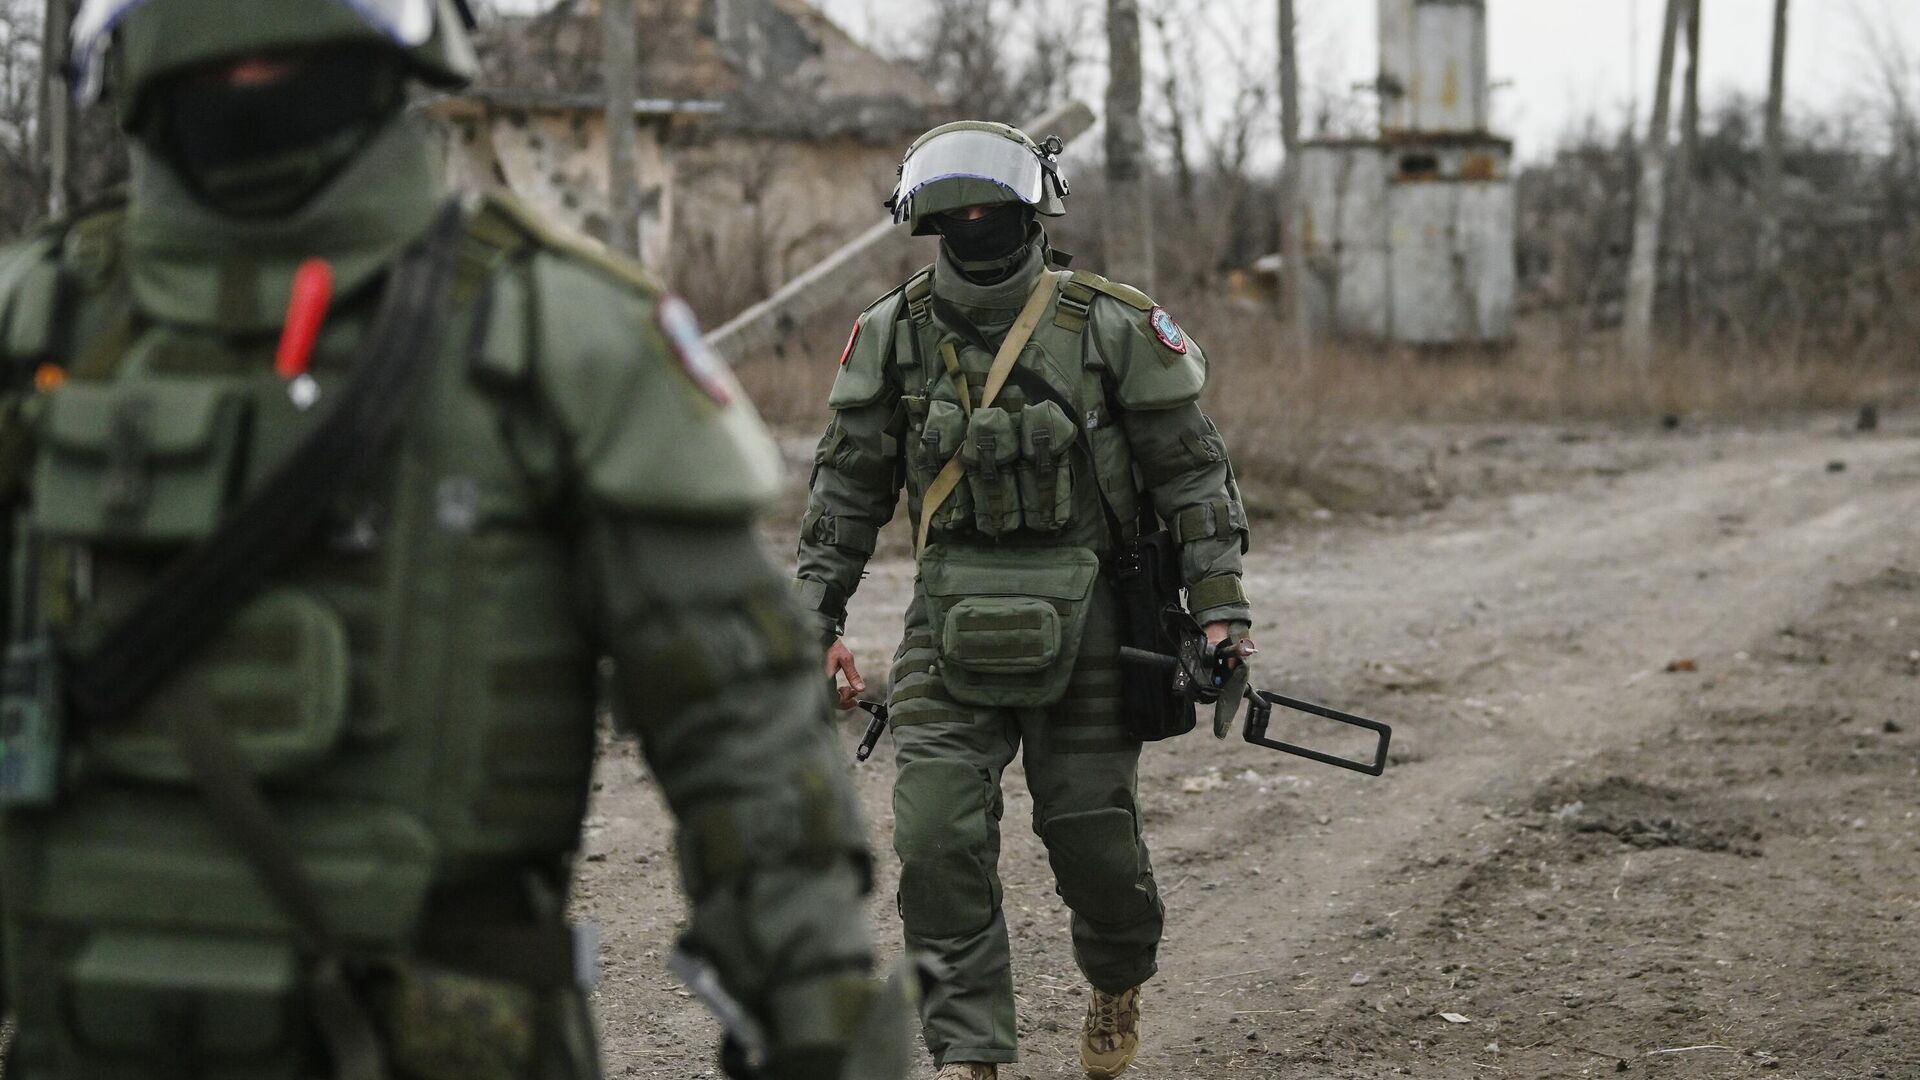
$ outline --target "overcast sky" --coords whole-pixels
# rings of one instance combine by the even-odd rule
[[[1640,101],[1649,101],[1665,0],[1489,0],[1491,76],[1504,87],[1495,94],[1495,127],[1517,139],[1522,156],[1550,154],[1556,135],[1586,116],[1623,117],[1641,85]],[[1832,113],[1873,91],[1872,77],[1887,50],[1903,51],[1911,70],[1920,64],[1920,0],[1792,0],[1789,98],[1796,110]],[[1703,92],[1709,101],[1731,92],[1762,96],[1767,84],[1773,0],[1703,0]],[[1371,79],[1377,68],[1376,5],[1372,0],[1299,0],[1304,71],[1319,86],[1343,87]],[[1197,41],[1217,41],[1229,35],[1258,44],[1260,61],[1271,63],[1276,0],[1158,0],[1198,11],[1207,26],[1194,26]],[[820,0],[820,5],[857,36],[882,42],[899,41],[924,0]],[[1103,7],[1095,0],[1023,0],[1031,10],[1066,12],[1077,4]]]

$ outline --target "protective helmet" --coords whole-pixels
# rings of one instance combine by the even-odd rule
[[[75,98],[86,104],[98,99],[104,83],[111,44],[115,100],[123,127],[134,128],[156,83],[168,76],[223,58],[304,47],[364,42],[391,48],[402,54],[418,77],[435,86],[458,87],[472,81],[478,66],[470,35],[472,20],[465,0],[84,0],[73,25],[70,77]]]
[[[1047,216],[1062,216],[1069,187],[1056,162],[1063,145],[1056,135],[1039,144],[1021,130],[1004,124],[981,121],[961,121],[941,125],[922,135],[910,147],[899,168],[900,180],[887,204],[896,224],[912,222],[914,235],[933,233],[932,216],[968,206],[1011,201],[1022,203]]]

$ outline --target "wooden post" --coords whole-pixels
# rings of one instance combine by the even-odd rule
[[[639,198],[636,160],[635,103],[638,96],[638,64],[634,0],[601,0],[602,17],[603,71],[605,89],[608,172],[606,243],[611,250],[634,259],[639,255]]]
[[[1103,225],[1106,253],[1105,274],[1149,292],[1154,288],[1154,233],[1150,185],[1151,174],[1146,161],[1145,135],[1141,116],[1142,82],[1139,0],[1108,0],[1109,82],[1106,98],[1106,174],[1109,208]]]
[[[1641,155],[1633,237],[1622,334],[1623,352],[1642,374],[1651,370],[1653,348],[1652,321],[1658,282],[1659,254],[1663,213],[1673,74],[1679,30],[1693,0],[1667,0],[1653,109]]]
[[[1279,0],[1279,26],[1280,84],[1284,157],[1281,190],[1281,223],[1283,246],[1281,284],[1282,302],[1287,308],[1293,331],[1293,344],[1298,364],[1310,363],[1313,332],[1308,292],[1304,234],[1306,218],[1302,201],[1300,146],[1301,121],[1295,0]]]
[[[1783,211],[1782,206],[1785,79],[1789,29],[1789,0],[1776,0],[1774,22],[1769,90],[1766,108],[1761,189],[1762,225],[1760,243],[1760,264],[1765,276],[1770,277],[1778,269],[1783,258]]]
[[[67,213],[72,201],[74,141],[72,98],[65,77],[71,19],[71,0],[46,0],[44,12],[38,143],[41,169],[44,177],[43,209],[49,219],[61,218]]]

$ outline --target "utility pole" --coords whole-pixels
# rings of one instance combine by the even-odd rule
[[[37,147],[44,178],[43,209],[48,218],[60,218],[68,212],[72,201],[74,141],[72,98],[64,78],[69,47],[71,0],[46,0],[43,19],[42,65],[38,117]]]
[[[1633,237],[1622,336],[1623,352],[1641,373],[1649,372],[1652,364],[1652,323],[1658,280],[1661,228],[1665,202],[1665,184],[1674,63],[1680,27],[1693,5],[1692,0],[1667,0],[1653,109],[1641,155]]]
[[[1149,171],[1146,160],[1145,135],[1141,116],[1142,82],[1139,0],[1108,0],[1109,82],[1106,98],[1106,177],[1110,209],[1104,222],[1107,274],[1149,292],[1154,288],[1154,234]]]
[[[1776,0],[1775,8],[1769,91],[1766,108],[1761,193],[1762,224],[1760,250],[1760,263],[1765,276],[1770,278],[1783,261],[1783,211],[1782,207],[1785,82],[1789,27],[1789,0]]]
[[[638,180],[636,170],[635,102],[638,96],[638,64],[634,0],[601,0],[608,164],[607,245],[613,251],[636,259],[639,254]]]
[[[1690,344],[1694,325],[1698,278],[1697,260],[1698,232],[1695,226],[1696,173],[1699,166],[1699,137],[1700,115],[1699,92],[1702,47],[1701,22],[1704,0],[1692,0],[1692,9],[1687,22],[1688,64],[1684,77],[1681,116],[1681,151],[1676,173],[1674,218],[1678,231],[1680,302],[1680,317],[1683,344]]]
[[[1304,238],[1305,218],[1302,204],[1300,146],[1301,121],[1295,0],[1279,0],[1279,25],[1280,85],[1284,158],[1281,188],[1281,225],[1283,245],[1281,284],[1282,303],[1289,307],[1297,363],[1304,366],[1311,361],[1312,333],[1309,299],[1306,291],[1307,273]]]

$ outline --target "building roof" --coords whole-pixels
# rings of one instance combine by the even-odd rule
[[[795,138],[858,137],[895,142],[945,119],[943,104],[930,84],[909,67],[867,50],[806,0],[628,0],[635,5],[639,39],[641,96],[655,100],[721,102],[725,108],[708,122],[723,130]],[[498,19],[483,30],[479,41],[484,72],[479,91],[500,100],[536,99],[546,103],[577,102],[582,110],[601,100],[600,0],[562,0],[543,14]]]

